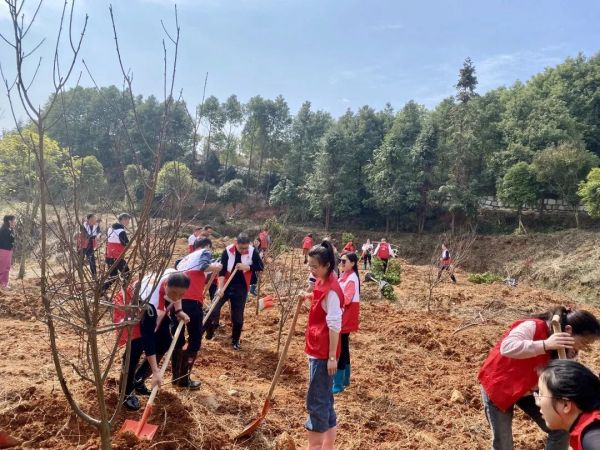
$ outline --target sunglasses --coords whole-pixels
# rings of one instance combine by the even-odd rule
[[[340,264],[344,264],[349,261],[346,259],[341,259],[340,262]]]

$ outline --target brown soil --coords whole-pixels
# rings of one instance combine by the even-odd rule
[[[466,273],[459,272],[457,286],[445,281],[435,292],[432,312],[426,313],[424,299],[428,267],[404,264],[403,281],[397,288],[398,302],[379,300],[373,283],[364,283],[361,330],[351,337],[352,384],[343,394],[336,396],[336,410],[338,414],[338,449],[488,449],[489,431],[484,418],[476,375],[491,346],[511,321],[529,313],[572,301],[562,294],[522,284],[513,289],[501,283],[490,285],[474,285],[466,281]],[[114,438],[113,449],[274,449],[279,435],[278,448],[304,447],[304,398],[307,380],[307,361],[303,351],[303,332],[306,316],[300,317],[286,368],[275,393],[272,409],[258,431],[247,441],[234,443],[230,440],[260,411],[277,363],[276,346],[277,309],[270,309],[255,317],[253,299],[247,310],[242,352],[234,352],[228,347],[230,328],[225,307],[221,321],[225,326],[213,341],[205,341],[193,375],[203,381],[202,390],[195,392],[180,391],[168,386],[160,394],[149,422],[160,426],[153,442],[138,442],[132,435],[122,434]],[[0,375],[0,426],[23,441],[22,448],[77,449],[99,448],[95,430],[75,417],[68,407],[56,378],[48,347],[46,327],[37,320],[39,301],[35,295],[36,281],[29,278],[23,288],[15,283],[12,291],[0,292]],[[543,434],[521,414],[517,413],[514,426],[516,448],[531,450],[542,448]],[[87,411],[94,401],[94,390],[90,385],[75,383],[72,389]],[[597,346],[581,358],[596,371],[600,371],[600,353]],[[117,371],[109,380],[108,406],[114,406],[117,399]],[[125,419],[139,420],[141,412],[122,412],[116,427],[117,431]],[[66,369],[67,380],[75,380],[74,373]],[[182,243],[177,249],[180,254],[185,248]]]

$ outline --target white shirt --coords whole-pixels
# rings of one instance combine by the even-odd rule
[[[189,236],[188,241],[188,245],[192,247],[197,239],[197,238],[194,234],[193,234]]]
[[[335,332],[340,332],[342,324],[342,316],[343,312],[340,305],[340,299],[335,291],[331,290],[328,294],[326,298],[321,301],[321,305],[323,309],[326,313],[326,321],[329,329]]]
[[[533,320],[528,320],[523,322],[511,330],[501,343],[500,350],[501,355],[507,357],[517,359],[525,359],[535,357],[545,353],[542,340],[533,340],[535,335],[536,328],[536,324]]]

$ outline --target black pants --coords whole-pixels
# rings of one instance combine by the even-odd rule
[[[367,262],[370,268],[372,264],[372,256],[369,252],[369,254],[366,254],[362,257],[364,266],[364,270],[368,269],[367,268]]]
[[[384,273],[386,273],[388,264],[388,259],[381,259],[382,263],[383,274]]]
[[[95,277],[97,272],[97,268],[96,264],[95,253],[93,247],[87,247],[89,248],[79,250],[81,258],[81,260],[85,259],[88,261],[92,275]]]
[[[340,356],[338,362],[338,370],[345,370],[346,366],[351,364],[350,359],[350,354],[349,341],[350,333],[340,333],[341,345],[341,351]]]
[[[453,273],[450,269],[450,265],[441,265],[438,274],[438,280],[440,279],[444,270],[447,270],[450,276],[451,280],[455,283],[456,283],[456,279],[454,274]]]
[[[226,301],[229,299],[231,311],[232,333],[232,343],[238,343],[240,339],[244,320],[244,313],[247,295],[248,295],[246,286],[234,286],[228,288],[225,292],[223,298],[219,300],[219,304],[216,306],[206,324],[207,331],[212,329],[213,333],[218,328],[221,308]]]
[[[151,368],[147,358],[149,356],[156,355],[157,364],[159,365],[162,358],[168,350],[172,341],[172,336],[170,330],[170,321],[169,317],[164,317],[159,327],[154,334],[154,339],[152,340],[145,336],[144,335],[144,330],[145,324],[141,323],[143,336],[141,340],[143,341],[143,350],[146,354],[146,358],[142,364],[135,373],[134,379],[143,381],[151,375]],[[139,359],[139,355],[134,364],[133,360],[133,349],[132,352],[132,358],[130,362],[130,374],[132,367],[135,368]],[[142,321],[143,323],[146,318],[146,313]],[[156,324],[156,317],[154,317],[154,324]],[[152,319],[147,321],[151,323]]]
[[[190,318],[190,322],[185,326],[188,336],[188,342],[187,351],[191,353],[197,353],[200,349],[201,346],[203,311],[201,303],[195,300],[188,300],[184,299],[182,302],[182,309]],[[171,321],[171,331],[174,334],[179,322],[178,318],[173,314]],[[184,333],[180,333],[175,349],[181,349],[185,342]]]
[[[121,259],[117,265],[110,272],[110,276],[104,285],[104,290],[108,290],[119,274],[126,278],[126,277],[130,270],[125,260]],[[106,264],[108,269],[113,265],[117,258],[105,258]]]

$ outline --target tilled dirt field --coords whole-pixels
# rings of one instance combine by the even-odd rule
[[[573,304],[572,300],[555,292],[522,285],[512,288],[503,284],[475,285],[466,281],[466,274],[459,272],[457,286],[446,282],[434,290],[433,312],[427,312],[425,306],[427,267],[403,264],[402,282],[397,288],[398,301],[394,302],[379,299],[373,284],[364,283],[361,309],[361,331],[351,336],[352,385],[337,397],[338,431],[337,449],[488,449],[489,431],[483,414],[476,375],[491,346],[512,320],[535,311],[542,311],[562,303]],[[127,436],[116,436],[113,447],[119,449],[291,449],[306,446],[303,428],[307,367],[303,336],[306,314],[300,317],[286,368],[275,392],[273,408],[259,430],[250,440],[234,443],[230,440],[261,408],[277,363],[276,346],[278,315],[276,307],[256,315],[252,296],[247,311],[241,352],[230,351],[227,307],[223,308],[222,322],[224,326],[212,341],[205,341],[193,375],[203,381],[202,390],[195,392],[181,391],[168,386],[159,394],[150,422],[161,426],[153,442],[137,442]],[[99,447],[95,430],[78,419],[71,413],[58,384],[49,352],[45,325],[34,318],[40,304],[35,295],[35,280],[27,280],[24,291],[16,282],[12,291],[0,292],[0,425],[24,442],[21,448],[92,449]],[[541,450],[543,436],[531,422],[517,413],[514,427],[516,449]],[[94,390],[90,385],[74,384],[75,396],[88,406],[94,403]],[[600,371],[600,350],[597,345],[590,352],[580,357],[596,371]],[[117,400],[116,372],[108,381],[110,391],[107,402],[112,407]],[[138,420],[142,414],[122,411],[116,430],[126,418]],[[74,374],[67,369],[66,378],[73,380]],[[185,251],[182,243],[177,252]]]

